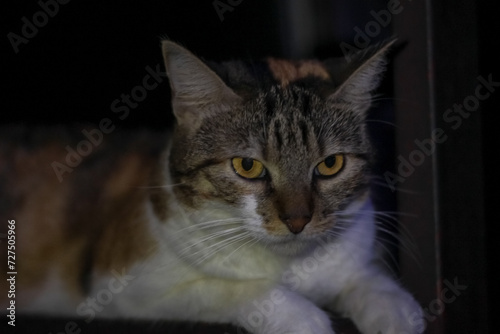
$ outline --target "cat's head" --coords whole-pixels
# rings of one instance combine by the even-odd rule
[[[217,64],[203,62],[186,49],[170,41],[164,41],[162,45],[166,68],[171,87],[173,109],[177,121],[170,158],[170,171],[177,199],[186,208],[196,210],[223,206],[237,219],[244,218],[246,228],[259,239],[280,251],[291,253],[300,251],[312,241],[325,235],[340,223],[342,215],[366,197],[369,178],[368,166],[371,151],[365,124],[366,113],[371,101],[371,93],[378,85],[385,63],[385,54],[390,43],[380,48],[370,48],[353,57],[349,63],[343,59],[333,59],[325,61],[290,61],[271,59],[255,62],[236,61]]]

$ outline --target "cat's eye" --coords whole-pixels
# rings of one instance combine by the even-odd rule
[[[249,179],[255,179],[264,177],[266,174],[266,170],[261,162],[257,160],[250,158],[242,158],[238,157],[232,159],[232,165],[236,173],[242,177]]]
[[[327,177],[336,175],[342,168],[344,164],[344,156],[341,154],[336,154],[334,155],[328,156],[327,158],[316,166],[315,171],[316,175],[323,176]]]

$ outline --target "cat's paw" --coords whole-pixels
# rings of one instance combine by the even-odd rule
[[[310,334],[319,334],[317,333],[326,334],[334,334],[330,320],[326,314],[322,311],[318,312],[306,312],[310,314],[305,314],[305,319],[292,321],[291,328],[285,333]]]
[[[253,301],[252,305],[257,307],[246,308],[244,316],[239,317],[239,324],[253,334],[334,334],[330,320],[326,313],[308,300],[300,296],[290,293],[284,294],[280,303],[271,305],[267,300]],[[261,307],[266,304],[266,307]]]
[[[425,328],[425,322],[423,318],[423,311],[419,304],[415,301],[411,295],[403,291],[397,291],[397,292],[378,294],[371,299],[369,308],[365,310],[362,318],[356,323],[363,334],[420,334],[424,332]]]

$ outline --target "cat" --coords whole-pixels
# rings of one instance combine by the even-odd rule
[[[81,316],[89,323],[96,317],[126,317],[233,324],[252,333],[334,334],[328,311],[335,311],[349,317],[363,334],[422,333],[422,311],[415,299],[378,264],[375,215],[369,192],[371,148],[364,120],[385,69],[386,55],[394,41],[360,51],[348,61],[341,59],[296,61],[271,58],[252,62],[236,60],[218,63],[203,61],[178,43],[164,39],[162,50],[171,92],[171,103],[176,122],[174,130],[164,135],[141,130],[131,135],[111,134],[66,172],[62,181],[54,174],[54,162],[64,162],[80,138],[56,127],[49,136],[32,129],[16,128],[4,129],[0,149],[0,217],[5,235],[7,222],[15,223],[17,269],[15,296],[17,312]],[[10,301],[2,299],[3,311]],[[3,279],[2,291],[9,290]]]

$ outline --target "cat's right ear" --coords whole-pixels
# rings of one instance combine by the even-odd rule
[[[217,111],[240,100],[240,98],[223,82],[221,78],[198,58],[188,50],[169,40],[164,40],[162,43],[162,49],[167,75],[169,79],[172,95],[172,102],[173,110],[179,124],[191,127],[197,127],[204,118]]]

